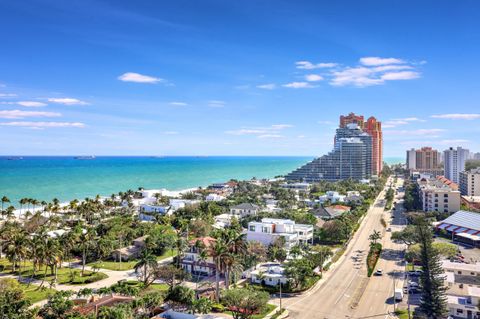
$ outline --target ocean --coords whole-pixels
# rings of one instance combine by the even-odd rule
[[[231,156],[193,157],[98,157],[88,160],[71,157],[35,157],[25,156],[21,159],[16,158],[0,157],[0,197],[5,195],[12,201],[12,205],[19,207],[18,201],[23,197],[49,201],[56,197],[62,202],[99,195],[106,196],[130,189],[136,190],[139,186],[148,189],[156,189],[181,190],[200,186],[204,187],[216,182],[223,182],[231,179],[270,178],[288,173],[314,157],[235,157]]]
[[[19,207],[18,201],[23,197],[49,201],[56,197],[62,202],[99,195],[106,196],[130,189],[136,190],[140,187],[147,189],[159,189],[164,188],[173,191],[208,185],[217,182],[223,182],[231,179],[272,178],[278,175],[284,175],[314,158],[312,157],[242,157],[238,156],[184,157],[97,157],[91,160],[77,159],[71,156],[67,157],[43,157],[25,156],[21,159],[11,160],[7,157],[0,157],[0,197],[5,195],[12,201],[12,205]],[[384,158],[388,165],[403,162],[402,158],[392,158]]]

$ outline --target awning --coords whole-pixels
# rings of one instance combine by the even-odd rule
[[[450,225],[451,224],[442,224],[436,227],[439,229],[444,229]]]
[[[455,230],[455,233],[459,234],[457,233],[463,233],[467,231],[469,229],[467,228],[462,227],[459,229]]]
[[[475,241],[480,241],[480,236],[468,234],[469,233],[461,233],[456,235],[459,237],[461,237],[469,239]]]
[[[458,228],[460,227],[455,225],[451,225],[445,229],[448,231],[453,231]]]
[[[472,230],[469,230],[465,233],[473,235],[479,232],[476,230],[470,229]]]

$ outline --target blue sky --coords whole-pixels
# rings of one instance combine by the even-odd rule
[[[1,154],[54,155],[86,154],[112,155],[320,155],[330,150],[339,115],[353,112],[375,116],[384,123],[384,156],[403,156],[407,148],[430,145],[441,149],[461,145],[480,152],[480,83],[478,79],[480,48],[480,3],[476,1],[237,1],[211,0],[139,1],[101,1],[5,0],[0,2],[0,116]]]

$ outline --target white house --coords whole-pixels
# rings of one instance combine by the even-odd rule
[[[339,192],[333,191],[327,191],[325,195],[323,195],[319,196],[319,202],[322,204],[326,202],[326,201],[330,201],[330,203],[334,204],[338,202],[344,202],[346,196],[338,193]]]
[[[468,296],[462,296],[447,294],[447,304],[449,315],[454,316],[457,318],[480,318],[480,311],[479,307],[480,295],[480,288],[476,287],[467,286],[466,288]]]
[[[201,201],[197,200],[179,199],[170,199],[169,204],[172,210],[175,211],[186,206],[198,204]]]
[[[288,278],[284,274],[285,269],[283,265],[279,263],[263,263],[256,266],[255,270],[251,271],[249,278],[252,283],[260,284],[264,284],[270,286],[277,286],[280,284],[278,283],[285,284],[288,282]]]
[[[170,209],[170,207],[162,205],[141,204],[139,208],[139,219],[142,221],[151,221],[155,220],[155,216],[158,215],[169,215],[171,214]]]
[[[289,189],[297,191],[307,191],[309,190],[311,185],[308,183],[303,183],[297,182],[299,183],[285,183],[280,185],[282,188]]]
[[[222,229],[231,225],[232,219],[233,218],[237,218],[237,216],[232,214],[224,213],[225,214],[221,214],[214,217],[215,222],[213,226],[213,227],[218,228],[222,228]]]
[[[239,216],[241,218],[248,216],[255,215],[259,212],[260,208],[259,206],[254,204],[248,203],[243,203],[238,205],[237,205],[230,208],[230,214]]]
[[[247,230],[247,241],[257,241],[267,246],[273,243],[277,238],[282,237],[285,239],[285,248],[289,249],[300,243],[308,243],[313,241],[313,225],[297,224],[291,220],[285,219],[263,218],[261,222],[249,222]]]
[[[214,193],[207,195],[205,199],[208,202],[215,202],[225,200],[225,197]]]
[[[212,258],[209,253],[216,240],[211,237],[203,237],[201,238],[194,239],[189,242],[189,249],[184,253],[184,257],[181,259],[180,264],[185,271],[194,275],[211,276],[215,274],[215,264]],[[201,254],[201,250],[205,250],[206,254],[206,258],[202,261]]]

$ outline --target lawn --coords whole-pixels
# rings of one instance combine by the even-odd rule
[[[163,283],[152,283],[147,289],[143,290],[147,292],[150,291],[167,291],[168,289],[168,285]],[[143,283],[139,281],[130,280],[126,282],[129,285],[142,289]]]
[[[132,270],[137,263],[139,261],[135,259],[133,260],[127,261],[123,261],[120,263],[117,261],[110,261],[92,262],[87,265],[91,267],[96,266],[101,269],[106,269],[116,271],[121,271]],[[159,256],[157,256],[157,261],[159,261],[163,260],[167,258],[176,256],[176,252],[168,251],[163,254]]]
[[[396,310],[395,313],[398,317],[400,319],[407,319],[409,318],[408,314],[408,310]],[[413,312],[411,312],[412,318],[413,316]]]
[[[47,299],[50,295],[54,294],[56,290],[49,288],[45,287],[39,288],[39,286],[33,285],[33,284],[29,286],[26,284],[21,283],[20,285],[25,294],[25,298],[32,303],[32,304],[42,300]]]
[[[100,272],[85,271],[83,276],[81,276],[81,270],[64,267],[57,269],[57,284],[67,284],[76,285],[92,283],[109,277],[105,274]],[[33,266],[30,261],[26,261],[21,263],[21,267],[15,271],[15,274],[20,275],[23,277],[31,277],[33,272]],[[45,282],[50,282],[54,279],[54,275],[51,274],[51,270],[49,268],[45,276],[45,266],[42,266],[41,269],[36,271],[34,278],[40,280],[41,280],[45,277]],[[12,264],[8,260],[4,259],[0,259],[0,272],[12,274]]]

